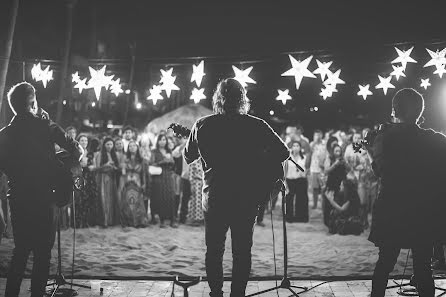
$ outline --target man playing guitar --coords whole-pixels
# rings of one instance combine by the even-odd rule
[[[204,171],[203,202],[203,207],[205,215],[205,239],[207,248],[205,261],[208,280],[211,291],[210,296],[223,296],[222,288],[223,284],[223,270],[222,263],[225,246],[226,232],[231,228],[233,262],[231,296],[245,296],[245,291],[251,267],[251,253],[253,230],[259,204],[264,202],[268,197],[274,179],[283,178],[283,171],[281,163],[289,157],[289,151],[286,145],[265,121],[247,114],[249,106],[245,91],[241,84],[234,79],[225,79],[218,84],[213,99],[214,114],[200,119],[194,124],[183,153],[185,160],[189,164],[198,159],[202,162]],[[274,177],[271,173],[275,164],[279,169],[279,176]]]

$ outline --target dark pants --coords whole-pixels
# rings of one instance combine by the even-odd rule
[[[439,242],[438,242],[434,244],[433,255],[433,259],[437,260],[443,263],[445,262],[445,257],[444,253],[443,244]]]
[[[231,229],[232,255],[233,259],[231,297],[245,296],[245,292],[251,268],[251,249],[253,242],[253,233],[257,212],[257,208],[253,208],[242,214],[229,213],[221,210],[205,212],[205,239],[207,248],[205,262],[208,281],[211,291],[211,296],[223,296],[222,290],[223,284],[223,266],[222,264],[225,247],[226,234],[229,228]]]
[[[187,217],[188,211],[188,206],[191,196],[191,188],[190,181],[186,179],[182,178],[181,181],[182,196],[181,201],[180,218],[180,222],[183,223],[185,222]]]
[[[417,284],[417,289],[420,297],[433,297],[435,292],[434,281],[432,275],[431,267],[432,245],[426,245],[415,248],[412,248],[413,258],[413,266],[416,284]],[[393,270],[400,252],[400,248],[389,246],[383,246],[379,248],[379,258],[375,268],[372,280],[372,290],[371,297],[381,297],[385,296],[385,292],[387,285],[389,273]]]
[[[308,222],[309,218],[308,201],[308,182],[306,178],[300,178],[296,179],[287,179],[286,181],[289,189],[289,193],[285,196],[286,206],[286,220],[289,222]]]
[[[33,252],[33,264],[31,284],[31,297],[42,297],[44,293],[48,278],[52,248],[55,240],[56,223],[56,212],[57,208],[54,206],[44,206],[40,205],[35,207],[18,203],[15,201],[11,201],[11,215],[15,247],[14,248],[9,270],[8,272],[5,296],[12,297],[18,296],[24,272],[30,252]]]
[[[263,203],[259,205],[258,210],[256,222],[259,223],[263,222],[264,216],[265,211],[268,203],[269,203],[269,201],[264,203]]]

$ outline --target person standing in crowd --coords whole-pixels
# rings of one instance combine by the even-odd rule
[[[359,216],[359,211],[360,203],[357,188],[357,184],[353,181],[345,178],[341,183],[340,188],[336,195],[334,191],[330,191],[326,193],[326,197],[332,208],[329,218],[329,233],[333,234],[348,235],[350,234],[355,235],[360,235],[363,231],[363,224]]]
[[[7,175],[10,188],[8,194],[10,202],[14,241],[15,245],[7,277],[5,296],[12,297],[19,296],[21,284],[30,252],[33,251],[33,264],[31,284],[31,297],[40,297],[44,295],[49,274],[51,251],[55,241],[57,210],[56,203],[57,197],[53,190],[55,186],[55,180],[60,173],[55,153],[55,143],[64,149],[76,159],[83,153],[82,149],[76,141],[65,133],[60,126],[50,120],[45,112],[38,108],[34,86],[26,82],[22,82],[13,86],[7,95],[10,107],[15,115],[9,125],[0,130],[0,171]]]
[[[191,197],[189,202],[188,213],[187,217],[191,225],[196,226],[200,226],[204,224],[204,215],[202,207],[202,200],[203,178],[204,173],[201,162],[197,160],[189,165],[189,179],[191,187]]]
[[[116,173],[116,183],[118,188],[120,187],[119,182],[120,184],[123,164],[125,162],[126,154],[127,150],[124,150],[124,143],[122,138],[118,137],[114,139],[114,150],[118,161],[118,165],[119,169]],[[118,192],[118,200],[120,200],[120,192]]]
[[[175,200],[174,177],[173,178],[175,164],[170,150],[169,150],[167,138],[164,134],[159,134],[156,141],[156,148],[152,151],[150,165],[162,168],[161,169],[161,174],[151,176],[151,204],[152,222],[154,219],[154,214],[158,214],[160,219],[160,228],[166,228],[165,221],[170,219],[170,227],[177,228],[178,226],[175,220]]]
[[[435,242],[445,240],[444,228],[446,221],[444,214],[446,206],[445,198],[444,177],[440,170],[444,170],[446,163],[445,153],[446,149],[446,137],[442,134],[429,129],[423,129],[419,127],[420,119],[424,110],[424,100],[421,94],[413,89],[400,89],[392,99],[392,110],[393,124],[388,124],[378,133],[373,142],[367,149],[373,161],[372,165],[375,174],[381,178],[381,186],[379,196],[374,205],[371,230],[369,240],[379,248],[379,256],[372,279],[372,297],[384,297],[389,274],[393,270],[401,248],[411,248],[413,257],[414,281],[420,297],[433,297],[435,293],[434,282],[432,275],[431,265],[432,249]]]
[[[347,174],[350,170],[349,165],[345,162],[341,146],[335,143],[333,145],[333,153],[330,157],[325,160],[325,172],[327,176],[327,180],[323,200],[323,220],[325,225],[328,226],[329,224],[329,217],[332,207],[330,203],[328,203],[326,195],[327,192],[333,191],[335,196],[338,194],[341,182],[346,178]]]
[[[180,182],[181,196],[179,220],[179,224],[184,224],[188,216],[189,206],[189,202],[191,198],[191,190],[190,177],[189,170],[190,170],[189,166],[183,157],[182,152],[187,142],[182,138],[180,140],[180,144],[173,153],[177,165],[176,169],[180,175],[181,179]],[[179,161],[181,161],[181,165],[178,164]],[[181,168],[181,171],[178,169]]]
[[[84,181],[84,186],[81,192],[81,196],[80,200],[84,202],[82,209],[85,211],[81,212],[82,217],[77,219],[78,225],[82,225],[81,221],[83,221],[85,227],[88,227],[97,225],[97,217],[100,212],[99,207],[99,198],[97,186],[95,173],[93,172],[94,168],[94,151],[92,150],[92,146],[88,136],[84,134],[80,134],[78,137],[78,141],[83,148],[84,152],[80,163],[82,168]],[[75,213],[79,213],[78,208],[77,208]]]
[[[317,208],[319,197],[324,186],[323,178],[324,170],[325,159],[327,156],[326,146],[325,145],[322,138],[323,134],[321,130],[315,130],[314,132],[313,141],[310,145],[310,159],[311,157],[310,166],[310,183],[312,191],[313,197],[313,209]]]
[[[96,154],[94,158],[94,169],[98,175],[96,180],[98,188],[101,213],[99,217],[99,225],[104,226],[102,227],[113,226],[119,224],[119,209],[117,193],[116,173],[119,171],[119,165],[115,150],[114,149],[114,142],[112,138],[106,137],[103,141],[101,151]]]
[[[231,228],[233,262],[231,292],[231,297],[245,296],[245,291],[251,268],[251,249],[253,242],[253,228],[256,218],[259,204],[264,202],[271,185],[266,182],[267,178],[262,169],[266,161],[279,164],[289,157],[289,150],[285,144],[266,122],[258,118],[248,115],[249,105],[245,89],[237,80],[229,78],[221,81],[217,86],[213,98],[214,114],[198,119],[193,126],[183,153],[185,160],[189,164],[199,159],[202,164],[204,172],[203,201],[203,207],[205,218],[205,240],[207,249],[205,262],[208,281],[211,290],[210,296],[223,297],[223,268],[222,263],[225,246],[226,232]]]
[[[293,164],[291,160],[287,160],[285,167],[286,187],[286,218],[287,222],[309,222],[308,203],[308,185],[307,174],[301,171]],[[300,142],[296,141],[291,141],[289,145],[291,150],[291,159],[303,168],[306,163],[306,157],[302,152]]]
[[[148,222],[147,210],[144,204],[144,193],[146,189],[146,184],[148,181],[148,172],[144,168],[144,162],[139,152],[139,148],[135,140],[131,140],[128,145],[128,149],[126,155],[122,168],[122,172],[120,184],[118,191],[120,192],[120,222],[123,227],[143,227],[147,226]]]
[[[129,126],[125,126],[123,130],[123,139],[122,137],[123,144],[123,148],[124,152],[127,152],[129,142],[135,137],[135,131],[133,127]]]
[[[76,139],[77,137],[77,129],[73,126],[68,126],[65,130],[69,137],[73,138],[71,139]]]
[[[167,138],[169,150],[173,153],[172,154],[174,161],[174,168],[173,177],[174,181],[175,203],[175,220],[177,220],[178,216],[178,212],[180,201],[180,194],[181,178],[180,173],[181,175],[182,156],[180,150],[177,149],[177,145],[173,137],[174,136],[168,136]]]

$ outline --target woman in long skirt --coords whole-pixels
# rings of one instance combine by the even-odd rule
[[[175,201],[174,176],[173,178],[174,170],[174,160],[167,144],[167,138],[163,133],[157,136],[156,144],[156,148],[152,151],[150,165],[161,168],[161,173],[158,175],[151,175],[151,193],[150,197],[151,201],[151,206],[152,220],[153,222],[153,214],[156,213],[160,216],[160,228],[166,228],[165,221],[170,219],[170,226],[174,228],[178,227],[175,221]]]
[[[101,151],[96,154],[94,160],[94,168],[97,173],[97,182],[99,193],[99,201],[101,212],[99,219],[99,224],[105,227],[119,224],[119,207],[117,195],[116,173],[119,169],[118,159],[114,150],[114,143],[112,138],[105,138],[102,147]]]
[[[202,199],[203,177],[204,173],[202,167],[201,160],[197,160],[189,165],[189,179],[191,187],[191,196],[189,202],[188,213],[187,218],[192,225],[198,226],[204,224],[204,215],[202,207]]]

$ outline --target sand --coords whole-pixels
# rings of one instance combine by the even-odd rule
[[[161,277],[177,275],[186,276],[205,276],[204,261],[205,248],[204,237],[204,227],[182,225],[177,229],[170,228],[160,229],[157,225],[141,229],[116,227],[104,229],[99,227],[76,230],[76,248],[75,277],[82,278],[108,278],[112,279]],[[359,236],[329,235],[322,221],[321,210],[310,210],[310,223],[296,223],[288,224],[289,261],[289,276],[299,278],[322,279],[334,277],[371,278],[377,257],[377,248],[367,240],[368,231]],[[256,227],[252,252],[252,276],[267,277],[274,276],[273,238],[270,217],[266,213],[266,227]],[[273,212],[273,217],[276,251],[277,275],[283,275],[283,253],[281,216],[279,208]],[[70,229],[61,232],[62,244],[62,264],[63,272],[66,276],[71,275],[72,238],[74,230]],[[12,239],[3,239],[0,248],[0,276],[6,276],[10,258],[14,244]],[[230,275],[232,265],[231,256],[230,235],[228,232],[224,262],[225,277]],[[402,250],[392,275],[402,275],[406,260],[407,250]],[[56,273],[57,251],[55,244],[52,255],[51,272]],[[412,261],[410,257],[406,274],[411,274]],[[31,275],[31,260],[27,267],[26,275]]]

